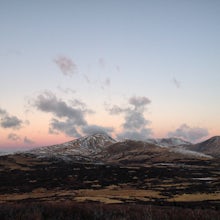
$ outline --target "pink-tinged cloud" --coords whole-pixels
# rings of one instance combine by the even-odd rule
[[[173,132],[169,132],[168,135],[170,137],[174,137],[181,138],[188,141],[193,142],[197,142],[201,140],[203,138],[207,137],[209,134],[208,130],[206,128],[196,127],[191,127],[186,124],[182,124],[181,126],[174,131]]]
[[[18,136],[18,135],[14,133],[11,133],[8,135],[8,139],[14,141],[18,141],[22,139]]]
[[[24,139],[24,144],[31,145],[35,143],[34,141],[30,139],[25,136]]]

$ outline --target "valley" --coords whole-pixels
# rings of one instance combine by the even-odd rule
[[[31,204],[57,205],[62,206],[63,203],[80,206],[82,204],[96,207],[99,203],[104,208],[110,209],[116,205],[122,209],[128,206],[145,207],[159,207],[163,209],[170,206],[174,209],[205,210],[205,212],[213,212],[215,215],[220,214],[220,158],[216,157],[197,156],[188,155],[170,151],[166,148],[150,144],[134,141],[129,141],[118,143],[114,141],[110,144],[104,141],[102,136],[101,146],[97,138],[95,144],[100,149],[90,148],[89,144],[87,147],[91,152],[84,155],[79,151],[75,154],[68,155],[63,151],[62,157],[58,157],[60,154],[62,146],[58,147],[53,153],[50,146],[50,154],[46,154],[47,148],[41,149],[39,154],[36,153],[37,149],[30,152],[24,152],[1,156],[0,159],[0,201],[1,207],[8,207],[16,205]],[[59,154],[55,153],[58,148]]]

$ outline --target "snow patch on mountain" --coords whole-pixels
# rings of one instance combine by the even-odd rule
[[[200,157],[211,158],[209,159],[213,158],[212,156],[202,153],[190,150],[184,149],[183,147],[179,146],[180,147],[175,147],[170,149],[171,152],[182,153],[180,154],[186,155],[198,157]]]
[[[85,159],[90,156],[93,155],[97,154],[103,150],[103,149],[111,144],[117,142],[106,134],[95,134],[90,136],[80,138],[72,141],[61,144],[49,146],[38,148],[33,149],[27,152],[28,153],[36,155],[39,157],[58,157],[64,159],[68,159],[69,157],[73,157],[78,160],[79,160],[83,157]]]
[[[157,139],[147,139],[146,143],[147,142],[153,144],[160,145],[158,146],[165,147],[170,147],[184,145],[190,145],[191,143],[187,141],[183,140],[179,138],[159,138]]]

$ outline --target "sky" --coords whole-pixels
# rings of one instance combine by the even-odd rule
[[[88,0],[0,0],[0,82],[1,86],[0,99],[0,150],[8,150],[16,148],[25,149],[66,142],[79,137],[99,132],[105,132],[119,140],[128,138],[144,140],[148,138],[178,137],[195,143],[216,135],[220,135],[220,85],[220,1],[214,0]]]

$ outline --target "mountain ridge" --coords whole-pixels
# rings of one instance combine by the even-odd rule
[[[210,159],[215,155],[211,154],[206,154],[205,152],[197,150],[192,150],[194,145],[191,143],[178,138],[147,139],[146,141],[129,140],[129,139],[122,141],[117,141],[105,133],[97,133],[92,135],[79,138],[62,144],[54,145],[38,148],[33,149],[26,152],[26,153],[34,155],[38,157],[48,157],[72,161],[101,162],[113,162],[117,163],[123,161],[134,161],[138,162],[150,160],[159,161],[165,161],[173,159],[190,158],[203,158]]]
[[[220,157],[220,136],[214,136],[202,142],[192,145],[187,146],[187,149],[195,151],[206,154],[210,155],[216,157],[214,156]]]

